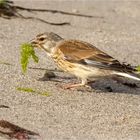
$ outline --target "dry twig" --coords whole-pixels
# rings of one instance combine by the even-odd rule
[[[40,137],[39,134],[29,130],[27,130],[16,125],[4,120],[0,120],[0,133],[4,138],[4,136],[9,138],[11,139],[24,140],[28,140],[35,139],[32,137]]]
[[[70,23],[68,22],[54,23],[47,21],[44,20],[36,17],[26,17],[22,15],[17,11],[22,10],[24,9],[25,11],[25,9],[30,12],[31,11],[33,10],[31,8],[29,11],[29,8],[24,8],[19,6],[15,6],[13,2],[8,0],[1,0],[0,3],[0,17],[6,18],[7,19],[11,19],[12,17],[16,17],[24,19],[30,19],[37,20],[50,25],[58,25],[56,26],[70,25]]]
[[[36,11],[37,12],[49,12],[55,14],[53,13],[57,13],[71,16],[76,16],[90,18],[104,18],[100,16],[98,16],[86,15],[77,13],[73,13],[59,10],[45,9],[41,9],[27,8],[19,6],[15,6],[13,1],[7,0],[0,0],[0,16],[7,19],[11,19],[12,17],[16,17],[24,19],[31,19],[40,21],[47,24],[61,26],[66,25],[70,25],[70,23],[69,22],[55,23],[50,22],[36,17],[26,17],[20,14],[18,11],[24,10],[25,11],[32,12]]]
[[[33,11],[44,12],[57,13],[63,14],[66,15],[77,16],[91,18],[102,18],[104,17],[98,16],[87,15],[81,14],[68,12],[59,10],[45,9],[38,9],[30,8],[26,8],[18,6],[15,6],[17,9],[29,11],[29,12]]]

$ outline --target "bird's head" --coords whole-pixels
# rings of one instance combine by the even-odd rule
[[[45,50],[46,51],[48,52],[46,53],[51,53],[54,48],[56,47],[57,43],[61,41],[62,40],[64,39],[62,38],[58,35],[54,33],[50,32],[51,33],[46,32],[41,34],[40,34],[35,37],[35,38],[31,40],[31,44],[35,47],[41,48]]]

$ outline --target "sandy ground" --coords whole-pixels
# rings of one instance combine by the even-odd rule
[[[105,1],[88,1],[84,0],[74,1],[46,1],[15,1],[15,4],[31,8],[42,8],[62,10],[70,12],[77,12],[97,16],[97,18],[89,18],[79,17],[57,14],[36,12],[30,13],[23,11],[22,15],[36,16],[51,22],[70,22],[72,26],[53,26],[33,20],[13,19],[9,20],[0,18],[0,61],[9,62],[15,66],[0,64],[0,104],[9,106],[11,108],[0,108],[0,119],[3,119],[18,125],[22,127],[36,132],[40,134],[42,140],[125,140],[140,140],[140,88],[131,88],[117,83],[111,80],[106,79],[95,82],[94,89],[82,88],[75,90],[64,90],[60,88],[59,84],[63,84],[71,82],[76,80],[72,76],[61,72],[56,72],[57,76],[62,76],[61,83],[50,81],[39,81],[38,79],[42,77],[45,71],[41,70],[29,69],[26,75],[21,74],[20,61],[20,44],[24,43],[33,38],[36,34],[48,31],[54,32],[65,38],[78,39],[89,42],[108,53],[122,62],[124,61],[133,65],[139,65],[140,63],[140,2],[136,1],[115,1],[111,0]],[[30,63],[30,67],[38,68],[55,69],[56,67],[52,60],[46,56],[45,52],[38,50],[36,52],[40,59],[39,64]],[[52,95],[48,97],[32,93],[21,92],[16,90],[17,87],[27,87],[42,91],[46,91]],[[110,86],[113,90],[113,92],[109,92],[105,87]],[[0,140],[4,139],[2,136]]]

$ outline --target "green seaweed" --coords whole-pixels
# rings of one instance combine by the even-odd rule
[[[7,1],[5,0],[0,0],[0,6],[3,6],[7,4]]]
[[[140,72],[140,65],[136,67],[136,69],[139,73]]]
[[[25,92],[29,92],[34,93],[45,96],[49,96],[51,95],[47,92],[43,92],[37,91],[31,88],[30,88],[16,87],[18,88],[15,88],[19,91]]]
[[[49,96],[51,95],[47,92],[42,92],[44,93],[40,93],[40,95]]]
[[[29,63],[29,59],[32,57],[34,61],[34,62],[38,63],[39,59],[35,54],[35,53],[34,49],[32,45],[28,43],[25,43],[21,45],[21,65],[23,73],[25,73],[27,71],[27,67]]]
[[[9,9],[10,7],[13,3],[13,1],[9,0],[0,0],[0,7],[3,8]]]
[[[32,93],[36,91],[30,88],[24,88],[18,87],[17,90],[27,92],[32,92]]]

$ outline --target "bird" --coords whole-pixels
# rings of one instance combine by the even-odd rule
[[[72,39],[68,39],[68,40],[63,38],[57,34],[52,32],[46,32],[44,33],[38,34],[35,38],[30,41],[33,47],[42,48],[47,54],[47,55],[51,57],[58,66],[60,68],[64,71],[76,76],[77,78],[82,79],[80,83],[73,84],[69,84],[64,87],[67,89],[74,88],[76,87],[88,85],[90,79],[92,79],[92,81],[105,77],[126,77],[135,80],[140,81],[140,77],[137,73],[137,69],[125,63],[121,63],[116,59],[91,44],[83,41]]]

